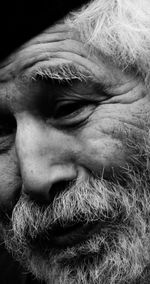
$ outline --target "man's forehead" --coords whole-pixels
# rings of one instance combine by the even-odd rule
[[[28,46],[35,43],[35,44],[39,43],[39,45],[42,41],[42,43],[47,42],[53,41],[54,39],[57,41],[64,39],[70,38],[75,38],[75,29],[68,24],[67,24],[64,20],[60,21],[51,26],[50,26],[39,34],[24,44],[22,46],[20,49]],[[77,35],[77,32],[76,33]]]
[[[122,76],[120,71],[115,74],[115,67],[110,65],[109,61],[107,65],[106,57],[98,50],[91,51],[92,44],[87,42],[86,43],[81,40],[82,36],[76,27],[63,20],[62,20],[44,31],[23,45],[6,60],[0,64],[0,82],[6,82],[19,76],[25,80],[36,79],[37,74],[43,77],[49,77],[53,79],[64,80],[76,79],[83,80],[89,78],[95,81],[109,85],[110,83],[115,85],[119,78],[120,81]],[[115,79],[117,74],[117,80]]]
[[[149,5],[147,1],[142,1],[142,6],[140,5],[141,1],[138,0],[132,4],[133,1],[127,1],[129,5],[124,5],[124,1],[115,2],[109,1],[103,1],[99,0],[90,2],[87,6],[76,12],[72,13],[65,19],[48,28],[42,33],[25,44],[5,61],[0,65],[0,80],[4,80],[4,75],[1,71],[5,71],[5,77],[7,74],[7,77],[15,71],[22,62],[28,64],[29,60],[32,65],[32,61],[29,55],[29,46],[33,50],[34,58],[35,60],[38,55],[39,60],[43,60],[43,55],[40,49],[38,54],[38,49],[43,43],[42,50],[46,56],[47,51],[45,48],[47,43],[51,44],[53,39],[54,41],[63,48],[66,41],[68,46],[70,45],[69,40],[81,42],[84,44],[79,46],[78,47],[84,58],[90,56],[84,52],[87,46],[92,52],[97,50],[110,59],[113,64],[122,70],[132,70],[145,77],[149,69],[149,63],[147,59],[149,55],[149,26],[146,24],[149,23],[149,16],[146,3]],[[144,15],[147,20],[143,22],[144,17],[136,17],[135,6],[140,16]],[[17,63],[15,64],[11,64],[13,60]],[[51,55],[53,50],[51,45]],[[8,66],[8,68],[1,68]]]
[[[48,28],[40,34],[30,40],[24,44],[19,48],[4,61],[0,63],[0,81],[6,81],[10,78],[22,73],[23,70],[30,67],[34,72],[32,73],[33,77],[37,70],[43,72],[43,70],[47,69],[47,65],[50,64],[52,69],[57,69],[61,70],[63,65],[63,71],[64,69],[64,65],[66,70],[72,69],[71,72],[79,70],[79,74],[82,69],[82,73],[88,73],[90,72],[83,71],[81,66],[76,66],[79,64],[72,64],[72,58],[69,57],[71,53],[79,55],[83,57],[88,57],[87,50],[88,49],[84,48],[80,41],[79,33],[73,29],[68,25],[62,21],[58,23],[53,26]],[[68,55],[64,56],[66,52],[68,52]],[[40,66],[43,61],[42,68]],[[31,68],[36,65],[36,68]]]

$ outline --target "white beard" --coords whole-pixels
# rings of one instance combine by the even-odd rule
[[[89,177],[89,181],[77,182],[68,189],[58,195],[49,206],[40,206],[27,198],[22,196],[14,208],[11,223],[3,225],[3,236],[6,246],[19,261],[39,279],[43,280],[49,284],[110,284],[137,283],[146,284],[149,275],[150,259],[150,223],[149,219],[150,209],[150,195],[149,191],[150,181],[150,171],[147,162],[149,158],[147,154],[146,159],[142,164],[142,170],[140,162],[140,171],[132,168],[125,173],[128,177],[128,182],[125,187],[116,183],[105,181],[101,178]],[[45,236],[47,231],[56,224],[64,226],[71,222],[82,221],[87,222],[95,222],[99,221],[102,226],[100,230],[81,243],[63,248],[59,248],[48,247],[44,251],[44,239],[39,238]],[[51,240],[51,236],[49,235],[49,244]]]

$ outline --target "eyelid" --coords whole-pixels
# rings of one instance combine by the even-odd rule
[[[58,117],[61,118],[59,117],[69,118],[74,117],[79,114],[84,110],[82,109],[88,106],[85,106],[85,104],[78,106],[80,105],[75,103],[71,103],[69,104],[65,104],[57,107],[55,112],[58,113],[58,116],[54,114],[55,119],[56,118]],[[66,114],[61,114],[63,113],[61,113],[61,107],[63,112],[64,110],[64,113],[65,113],[65,111],[64,109],[67,105],[68,109],[67,111],[66,109]],[[69,106],[72,107],[74,107],[74,110],[70,110],[69,107]],[[68,115],[67,113],[68,111]]]
[[[100,104],[103,101],[107,100],[108,98],[103,86],[98,86],[98,88],[94,90],[92,83],[89,87],[89,91],[88,89],[86,94],[85,86],[83,86],[83,89],[81,84],[81,93],[80,90],[80,85],[74,86],[73,84],[70,86],[64,86],[63,85],[62,90],[58,88],[54,89],[54,93],[56,90],[56,95],[54,101],[54,109],[53,116],[55,119],[60,118],[70,119],[74,118],[82,113],[84,108],[88,108],[87,107],[92,105],[96,106]]]
[[[107,92],[107,91],[101,88],[97,88],[93,89],[89,87],[89,89],[88,90],[88,85],[86,90],[76,90],[76,87],[72,87],[71,89],[66,90],[64,89],[58,96],[57,100],[58,102],[61,101],[69,103],[76,103],[79,101],[86,104],[93,103],[98,103],[111,97],[112,97],[112,95],[108,93]],[[59,92],[58,90],[57,92]]]
[[[80,110],[80,114],[79,112],[77,116],[75,113],[70,114],[60,118],[56,119],[53,118],[51,121],[52,121],[52,124],[56,125],[59,129],[59,127],[64,128],[74,128],[83,126],[87,122],[89,118],[92,114],[93,113],[96,106],[92,105],[88,105],[90,106],[85,107],[84,111],[83,109]]]

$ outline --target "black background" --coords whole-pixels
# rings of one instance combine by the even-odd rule
[[[4,0],[0,2],[0,59],[4,58],[16,48],[23,43],[35,35],[39,33],[44,29],[51,25],[57,20],[61,18],[74,9],[79,7],[85,3],[89,0],[54,0],[55,1],[49,0],[12,0],[8,1]]]

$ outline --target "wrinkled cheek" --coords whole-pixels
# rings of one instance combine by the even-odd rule
[[[110,137],[106,138],[107,137],[97,140],[91,139],[85,143],[84,147],[83,148],[82,161],[89,170],[99,175],[103,174],[104,168],[106,172],[110,172],[112,170],[120,168],[125,165],[126,161],[126,154],[127,154],[125,150],[122,142],[116,139],[111,139]]]
[[[17,201],[19,196],[20,196],[21,186],[21,179],[19,176],[18,166],[16,162],[14,157],[13,157],[12,153],[8,154],[5,154],[0,156],[0,208],[6,207],[8,210],[12,210],[12,209]]]

